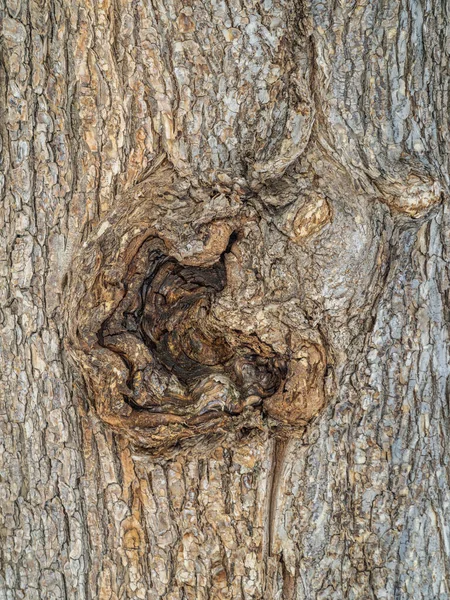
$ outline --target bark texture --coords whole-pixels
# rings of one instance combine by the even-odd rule
[[[450,521],[448,365],[450,215],[448,205],[449,163],[449,10],[447,0],[275,1],[135,1],[3,0],[1,91],[0,321],[0,599],[291,600],[450,599]]]

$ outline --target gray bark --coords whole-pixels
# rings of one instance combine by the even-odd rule
[[[284,0],[207,2],[105,0],[101,2],[3,0],[1,77],[0,396],[0,599],[237,599],[241,600],[450,599],[450,521],[448,363],[450,215],[448,205],[449,163],[448,83],[450,27],[447,0],[297,2]],[[244,347],[274,363],[283,358],[282,383],[274,394],[263,381],[260,401],[243,380],[222,379],[225,410],[210,409],[206,426],[196,417],[220,395],[205,383],[200,394],[179,374],[187,408],[175,408],[173,387],[160,396],[137,376],[163,355],[130,340],[117,315],[141,285],[149,266],[137,249],[155,242],[173,262],[204,271],[222,261],[227,280],[211,301],[200,339],[222,340],[238,365]],[[232,391],[238,407],[227,412]],[[99,335],[122,335],[118,343]],[[215,342],[201,351],[214,352]]]

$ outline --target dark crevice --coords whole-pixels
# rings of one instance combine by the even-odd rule
[[[130,265],[128,272],[130,281],[124,281],[125,296],[113,316],[104,323],[98,335],[98,343],[119,355],[129,374],[126,383],[131,392],[131,396],[124,395],[125,402],[135,409],[158,413],[188,410],[191,418],[206,418],[207,413],[222,412],[233,415],[241,413],[248,398],[253,407],[261,406],[262,400],[271,396],[279,390],[287,371],[286,358],[278,355],[255,335],[245,335],[215,321],[210,314],[215,298],[225,289],[227,282],[225,260],[240,235],[236,230],[230,235],[226,249],[215,264],[205,267],[184,265],[158,248],[145,249],[147,266],[144,273],[138,274],[141,267]],[[154,362],[143,367],[130,344],[130,335],[147,347]],[[132,277],[143,277],[140,285],[130,283]],[[179,389],[181,396],[170,397],[170,389]]]

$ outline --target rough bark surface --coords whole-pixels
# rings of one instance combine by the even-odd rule
[[[450,599],[450,519],[448,365],[450,218],[448,203],[449,165],[449,9],[447,0],[273,1],[92,0],[2,1],[0,279],[0,599],[291,600]]]

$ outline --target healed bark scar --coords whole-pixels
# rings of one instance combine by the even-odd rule
[[[305,338],[283,352],[277,351],[257,334],[247,334],[232,327],[225,319],[219,320],[211,309],[229,285],[226,262],[239,238],[239,227],[249,216],[241,197],[223,198],[213,216],[203,214],[211,199],[204,190],[192,190],[185,181],[175,180],[172,171],[165,172],[135,193],[132,205],[123,200],[116,212],[100,225],[77,260],[74,272],[86,274],[85,281],[72,284],[69,301],[69,348],[83,374],[93,405],[101,419],[142,446],[153,447],[172,444],[185,438],[220,432],[247,425],[259,415],[259,427],[268,417],[289,425],[303,425],[315,415],[324,404],[325,349],[319,342]]]

